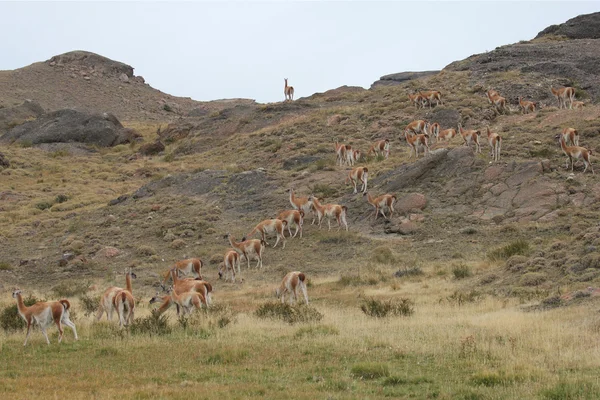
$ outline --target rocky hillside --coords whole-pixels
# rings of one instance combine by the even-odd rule
[[[600,39],[589,38],[570,39],[552,34],[452,63],[441,72],[394,79],[394,85],[376,85],[371,89],[342,87],[292,102],[261,104],[234,102],[209,111],[197,103],[182,99],[176,119],[160,99],[173,100],[144,84],[127,65],[89,56],[59,57],[9,74],[31,74],[32,93],[44,83],[34,79],[36,69],[76,83],[74,88],[91,99],[80,107],[95,109],[98,99],[109,105],[111,99],[122,100],[125,128],[135,128],[144,139],[106,149],[91,148],[87,154],[12,144],[2,151],[11,165],[0,172],[0,218],[0,272],[3,282],[32,282],[51,285],[74,276],[96,280],[127,265],[148,271],[146,285],[154,283],[157,273],[174,260],[194,255],[212,262],[208,273],[215,275],[215,264],[228,245],[222,236],[228,231],[239,237],[249,232],[257,222],[289,207],[287,189],[293,186],[300,195],[315,194],[325,202],[347,205],[350,233],[318,231],[308,216],[303,239],[292,239],[285,250],[268,248],[265,263],[268,271],[284,271],[293,263],[312,273],[336,276],[372,262],[374,247],[388,247],[396,256],[398,269],[422,267],[430,277],[443,276],[452,265],[467,265],[476,272],[465,286],[493,292],[545,297],[555,292],[557,285],[576,290],[582,285],[600,284],[600,258],[595,227],[599,215],[600,183],[576,161],[574,175],[565,169],[565,159],[554,137],[565,127],[575,127],[581,135],[580,145],[594,150],[600,147],[600,107],[596,105],[598,71],[590,67],[600,61]],[[362,195],[355,195],[344,181],[350,168],[336,166],[333,142],[338,140],[366,153],[372,141],[387,138],[392,142],[390,159],[370,156],[359,163],[370,168],[369,191],[374,194],[393,193],[399,198],[394,221],[370,220],[373,210]],[[413,119],[428,119],[445,129],[462,125],[482,132],[483,153],[475,154],[458,139],[433,145],[427,158],[411,159],[401,132]],[[587,105],[583,110],[558,110],[550,96],[549,85],[573,84]],[[417,89],[437,89],[443,93],[444,105],[417,110],[406,95]],[[484,133],[488,126],[503,137],[502,157],[499,163],[491,163]],[[499,114],[488,102],[483,92],[492,86],[513,103],[507,113]],[[541,110],[523,116],[513,101],[519,95],[545,104]],[[47,110],[53,94],[63,93],[49,85],[37,101]],[[147,158],[141,147],[160,139],[159,154]],[[136,95],[142,93],[157,103],[152,110]],[[254,277],[258,282],[269,277],[262,273]]]

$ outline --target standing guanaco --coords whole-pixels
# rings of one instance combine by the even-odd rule
[[[262,259],[262,255],[264,251],[265,247],[265,242],[261,240],[257,239],[251,239],[244,241],[240,242],[236,242],[234,237],[229,233],[227,233],[227,238],[234,250],[245,257],[247,261],[249,270],[250,266],[250,256],[253,256],[258,259],[256,267],[261,268],[263,267]]]
[[[572,87],[566,87],[555,89],[551,85],[550,90],[557,100],[559,104],[559,109],[567,108],[567,102],[569,102],[569,108],[572,109],[575,95],[575,89]]]
[[[389,219],[392,217],[394,210],[393,206],[396,200],[396,196],[388,194],[381,195],[375,198],[372,197],[368,191],[363,195],[366,196],[369,203],[374,206],[375,210],[375,221],[378,217],[380,212],[384,218]],[[390,211],[389,218],[385,216],[384,210],[387,209]]]
[[[263,241],[268,245],[266,241],[266,235],[268,234],[275,233],[277,238],[274,246],[275,248],[281,239],[282,243],[282,248],[285,249],[286,240],[283,231],[284,227],[287,225],[287,221],[283,221],[279,219],[269,219],[261,222],[246,236],[249,238],[257,232],[260,232],[262,241]],[[245,237],[241,240],[244,241]]]
[[[489,126],[487,128],[487,133],[488,141],[491,151],[491,155],[492,159],[496,162],[499,161],[501,149],[502,138],[497,134],[490,131]]]
[[[306,282],[306,277],[304,273],[297,271],[293,271],[285,275],[278,289],[277,288],[275,293],[276,297],[281,298],[282,303],[285,303],[285,295],[289,294],[290,299],[290,303],[297,302],[297,292],[298,288],[300,288],[305,300],[306,304],[310,303],[309,302],[307,292]]]
[[[368,167],[356,167],[351,170],[348,175],[346,179],[346,185],[350,180],[354,187],[353,194],[357,193],[357,185],[360,181],[361,185],[361,192],[367,192],[368,176]],[[314,205],[314,200],[313,203]]]
[[[593,168],[591,164],[590,157],[592,151],[582,147],[576,146],[567,146],[563,136],[559,134],[559,139],[561,147],[563,151],[567,157],[566,164],[566,168],[568,168],[569,160],[571,163],[571,170],[573,173],[574,165],[574,159],[578,159],[580,158],[583,160],[585,167],[583,173],[585,173],[589,165],[591,169],[592,174],[595,174]]]
[[[101,298],[98,310],[96,315],[96,319],[100,320],[105,312],[107,316],[107,320],[112,320],[113,311],[115,311],[114,299],[117,293],[123,290],[123,288],[113,286],[106,289],[104,293]],[[131,294],[132,290],[131,279],[136,279],[136,274],[129,269],[125,274],[126,282],[126,288]]]
[[[296,237],[297,234],[300,233],[300,238],[302,238],[302,230],[303,226],[304,210],[287,210],[281,212],[277,217],[278,220],[286,221],[286,226],[289,233],[290,237]],[[290,227],[294,223],[296,227],[295,233],[292,235]]]
[[[407,130],[405,130],[404,135],[407,143],[410,149],[409,159],[412,158],[413,151],[415,154],[415,158],[418,159],[419,149],[422,148],[424,149],[424,155],[427,155],[429,151],[429,134],[409,135]]]
[[[286,102],[288,100],[292,101],[293,99],[294,93],[294,89],[292,86],[288,86],[288,78],[284,78],[285,83],[284,88],[284,93]]]
[[[389,139],[384,139],[386,140],[380,140],[374,143],[370,148],[367,154],[368,155],[373,153],[378,156],[383,155],[386,159],[389,157],[390,147],[390,143]]]
[[[458,126],[458,130],[462,137],[465,145],[470,148],[473,143],[475,146],[475,153],[481,153],[481,148],[479,142],[480,130],[463,130],[462,126],[459,122]]]
[[[235,282],[236,276],[236,264],[238,273],[241,273],[240,268],[240,256],[235,250],[231,249],[225,253],[223,262],[220,264],[218,274],[220,279],[225,275],[229,269],[231,272],[231,276],[232,282]],[[227,278],[224,279],[227,280]]]
[[[328,230],[332,229],[331,228],[330,221],[331,218],[336,218],[338,225],[338,231],[340,230],[342,222],[344,225],[347,232],[348,228],[346,217],[347,207],[335,204],[331,204],[321,205],[317,198],[311,195],[311,199],[314,205],[317,212],[318,220],[318,226],[320,230],[323,218],[327,218],[328,224]]]

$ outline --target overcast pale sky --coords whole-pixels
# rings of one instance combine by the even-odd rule
[[[600,10],[599,2],[506,2],[404,2],[296,1],[246,2],[221,1],[205,2],[86,2],[0,2],[0,70],[19,68],[71,50],[87,50],[128,64],[152,86],[170,94],[201,100],[229,98],[251,98],[263,103],[283,100],[283,78],[287,77],[295,89],[296,98],[346,85],[367,87],[382,75],[399,72],[441,69],[450,62],[493,49],[498,46],[532,38],[548,25],[561,23],[572,17]]]

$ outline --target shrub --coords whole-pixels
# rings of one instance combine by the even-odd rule
[[[373,254],[372,259],[376,262],[383,264],[395,264],[396,260],[390,248],[385,246],[379,246],[373,250]]]
[[[295,337],[300,338],[307,336],[311,337],[333,335],[339,335],[339,330],[333,326],[319,325],[316,326],[302,327],[295,333]]]
[[[452,272],[456,280],[457,279],[463,279],[471,276],[473,274],[472,273],[469,267],[465,264],[460,264],[452,267]]]
[[[145,245],[141,245],[143,246],[139,246],[137,250],[138,255],[143,256],[151,256],[156,254],[156,250],[153,247]]]
[[[25,328],[26,324],[19,314],[16,303],[10,306],[5,307],[0,315],[0,325],[5,332],[14,332],[19,331]],[[30,306],[40,301],[46,301],[44,300],[40,300],[31,295],[27,296],[29,297],[23,299],[25,305]]]
[[[87,318],[87,316],[92,315],[96,312],[99,306],[101,298],[101,296],[98,296],[92,297],[85,294],[79,297],[81,304],[81,305],[84,311],[84,314]]]
[[[160,315],[157,310],[152,310],[151,315],[141,319],[135,319],[130,328],[130,333],[140,335],[159,336],[166,335],[170,334],[172,330],[168,323],[168,318],[165,314]]]
[[[387,377],[391,374],[389,372],[389,368],[386,364],[374,363],[361,363],[354,365],[351,369],[351,375],[356,378],[363,379],[377,379],[383,377]]]
[[[529,253],[530,249],[529,243],[525,240],[519,239],[499,248],[496,249],[488,253],[488,258],[493,261],[504,260],[509,258],[514,255],[526,255]]]
[[[10,271],[14,269],[14,267],[10,264],[6,262],[0,262],[0,271]]]
[[[429,383],[433,383],[434,381],[428,378],[423,377],[411,378],[404,378],[393,376],[391,376],[386,378],[383,382],[383,386],[394,386],[412,384],[412,385],[417,384]]]
[[[318,197],[333,197],[337,194],[337,190],[329,185],[327,184],[320,184],[318,183],[313,186],[312,192],[319,195]]]
[[[535,272],[531,272],[523,275],[520,280],[520,284],[523,286],[537,286],[546,281],[546,275],[543,273]]]
[[[64,281],[53,287],[52,290],[57,297],[70,297],[86,293],[90,285],[89,281],[84,282],[80,281],[75,281],[72,280],[68,281]]]
[[[53,206],[54,203],[53,202],[45,201],[44,202],[40,202],[36,203],[35,207],[40,210],[44,210],[49,209]]]
[[[60,194],[55,197],[55,203],[63,203],[69,200],[69,198],[68,196],[63,194]]]
[[[458,305],[460,306],[465,303],[472,303],[480,301],[484,296],[483,294],[475,290],[469,291],[456,291],[451,295],[446,297],[446,299],[449,303]]]
[[[255,312],[256,316],[263,319],[269,318],[272,319],[280,319],[290,324],[312,322],[319,322],[324,316],[315,308],[307,305],[297,304],[292,305],[288,304],[284,304],[277,302],[267,302],[259,307]]]
[[[373,299],[373,298],[364,299],[364,301],[361,305],[361,310],[367,315],[372,317],[381,318],[389,316],[411,316],[414,312],[413,303],[410,299],[404,298],[395,299],[386,301]]]
[[[413,267],[407,268],[396,271],[394,274],[395,277],[413,276],[417,276],[422,275],[424,274],[422,270],[419,266],[415,266]]]

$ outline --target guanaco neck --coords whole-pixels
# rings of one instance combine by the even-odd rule
[[[17,301],[17,307],[19,312],[24,315],[27,313],[28,309],[28,307],[24,305],[23,299],[21,293],[17,293],[16,297]]]
[[[176,286],[180,281],[178,275],[177,268],[174,267],[171,271],[171,276],[173,280],[173,285]]]
[[[126,288],[131,294],[132,292],[131,274],[130,272],[129,272],[127,273],[126,274]]]
[[[316,197],[312,197],[312,201],[313,205],[316,209],[320,211],[324,208],[320,203]]]
[[[241,245],[238,243],[236,243],[234,238],[230,235],[229,234],[228,238],[231,246],[234,248],[238,249],[243,250]]]
[[[370,204],[374,205],[375,203],[374,199],[373,198],[369,192],[367,192],[367,199]]]

